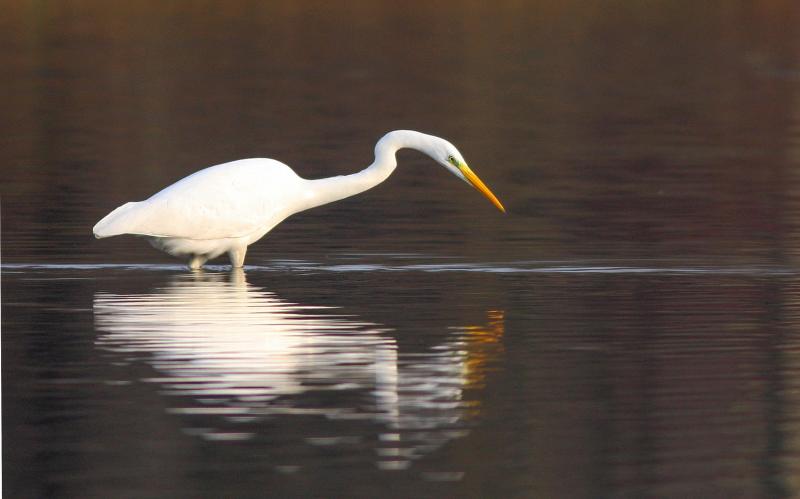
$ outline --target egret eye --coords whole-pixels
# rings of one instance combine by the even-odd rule
[[[454,156],[450,155],[447,157],[447,161],[455,166],[458,166],[458,162],[455,158]]]

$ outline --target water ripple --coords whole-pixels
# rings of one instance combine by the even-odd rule
[[[596,264],[577,262],[549,262],[527,261],[463,263],[415,263],[411,264],[359,262],[355,263],[336,263],[293,260],[275,260],[263,265],[248,265],[244,268],[249,272],[320,272],[360,273],[377,272],[463,272],[501,274],[641,274],[664,275],[720,275],[765,276],[794,275],[800,274],[800,269],[793,267],[769,265],[722,265],[718,266],[702,265],[628,265]],[[0,266],[5,271],[15,272],[33,270],[131,270],[173,272],[187,270],[185,266],[174,264],[110,264],[40,263],[11,263]],[[213,272],[227,271],[231,268],[227,265],[210,265],[205,268]]]

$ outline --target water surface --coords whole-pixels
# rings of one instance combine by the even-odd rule
[[[797,495],[800,260],[800,115],[799,10],[791,3],[560,2],[418,3],[411,8],[365,2],[227,2],[223,4],[68,2],[10,4],[1,25],[4,120],[0,120],[2,227],[3,492],[10,497],[776,497]],[[451,139],[509,210],[505,216],[428,159],[404,150],[396,172],[386,183],[360,196],[295,216],[249,249],[245,270],[233,273],[222,259],[195,273],[134,237],[95,241],[89,229],[106,213],[123,202],[141,199],[203,166],[246,157],[274,157],[310,178],[349,173],[370,164],[373,144],[386,130],[414,128]]]

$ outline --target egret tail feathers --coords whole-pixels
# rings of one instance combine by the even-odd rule
[[[105,238],[130,233],[133,228],[133,221],[131,216],[131,212],[140,202],[129,202],[120,206],[107,215],[96,224],[93,228],[93,233],[96,238]]]

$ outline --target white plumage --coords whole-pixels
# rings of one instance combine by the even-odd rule
[[[242,267],[247,246],[258,240],[279,223],[294,213],[363,192],[385,180],[396,167],[395,152],[402,148],[413,148],[425,153],[482,192],[503,212],[503,206],[469,168],[456,148],[443,139],[413,131],[400,130],[386,134],[375,146],[375,161],[367,168],[355,174],[316,180],[302,179],[288,166],[278,161],[263,158],[239,160],[203,169],[165,188],[144,201],[127,203],[115,209],[97,223],[93,229],[95,237],[102,238],[125,234],[144,236],[154,247],[180,258],[188,258],[190,268],[200,268],[208,260],[227,252],[234,267]]]

